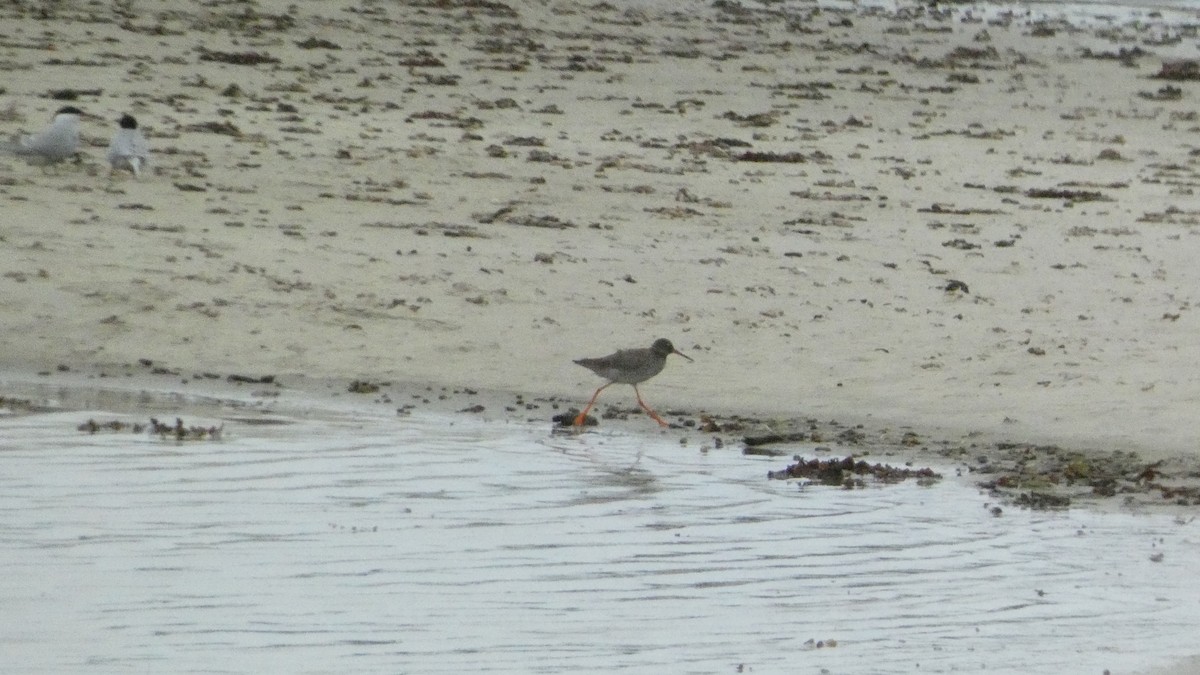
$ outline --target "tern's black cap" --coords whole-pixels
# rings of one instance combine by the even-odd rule
[[[123,129],[138,129],[138,124],[136,120],[132,115],[124,114],[119,120],[119,126]]]
[[[82,115],[84,114],[82,110],[76,107],[72,106],[64,106],[56,111],[56,115],[61,114],[67,114]]]

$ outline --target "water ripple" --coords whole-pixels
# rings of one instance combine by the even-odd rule
[[[3,642],[7,662],[26,664],[22,672],[89,673],[99,670],[226,673],[259,672],[733,672],[740,664],[761,672],[1096,672],[1144,666],[1186,653],[1200,625],[1200,590],[1193,581],[1200,543],[1196,525],[1160,516],[1009,511],[995,519],[972,488],[949,481],[928,488],[907,484],[850,491],[764,480],[772,460],[681,447],[674,436],[628,437],[603,432],[551,437],[544,428],[418,415],[397,419],[284,420],[271,426],[228,420],[223,442],[182,444],[129,434],[83,436],[73,430],[81,420],[114,416],[95,412],[0,418],[0,601],[7,610]]]

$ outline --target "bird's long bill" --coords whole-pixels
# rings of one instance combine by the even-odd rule
[[[684,358],[690,362],[694,360],[676,349],[673,352],[673,353],[680,356]]]

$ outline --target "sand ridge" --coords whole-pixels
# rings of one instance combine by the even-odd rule
[[[1164,63],[1195,51],[1195,25],[1144,15],[1083,24],[967,9],[845,12],[818,9],[658,3],[338,2],[217,5],[58,3],[41,13],[6,6],[0,60],[6,75],[3,133],[37,130],[65,96],[98,117],[84,132],[89,151],[82,165],[48,173],[0,158],[2,368],[154,362],[174,369],[428,382],[585,399],[599,382],[571,360],[669,337],[697,362],[672,364],[642,390],[658,406],[913,426],[957,437],[1006,438],[1156,454],[1195,453],[1194,406],[1200,396],[1193,304],[1200,274],[1191,259],[1198,231],[1195,83],[1154,79]],[[136,114],[153,147],[150,173],[141,180],[107,177],[103,149],[121,112]]]

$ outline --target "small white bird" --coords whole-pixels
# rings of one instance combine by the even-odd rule
[[[132,115],[124,114],[119,121],[120,127],[114,135],[109,145],[106,156],[112,171],[127,169],[131,171],[136,177],[140,177],[141,168],[147,164],[147,158],[149,150],[148,143],[138,127],[138,123]]]
[[[25,158],[32,164],[51,165],[73,157],[79,149],[80,139],[80,117],[84,113],[74,106],[64,106],[57,111],[53,121],[47,129],[36,135],[10,141],[2,146],[5,151]]]

